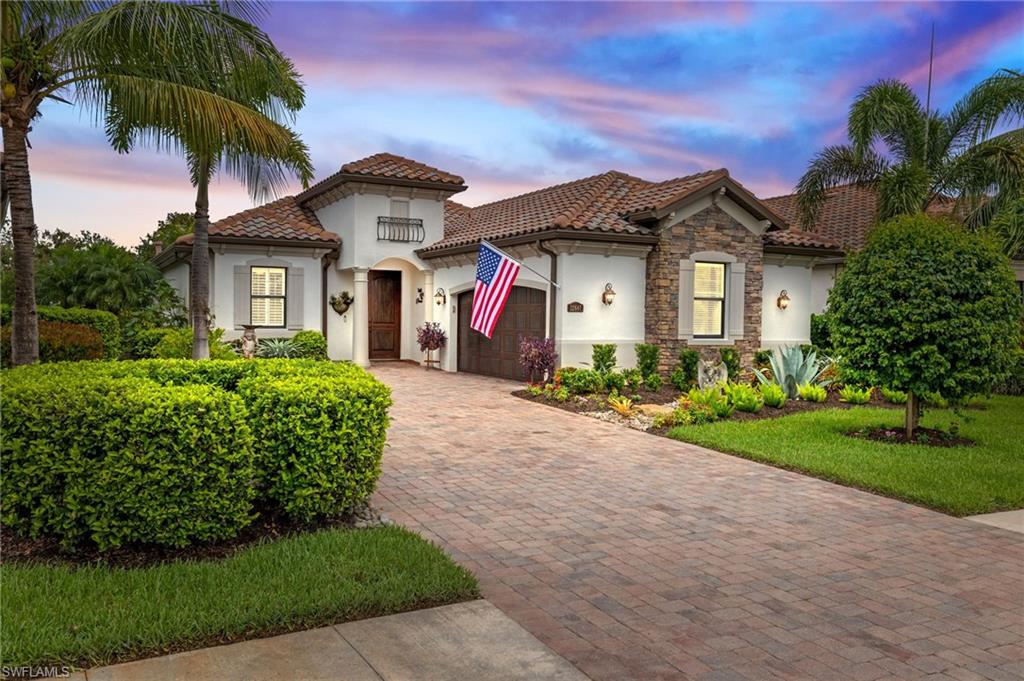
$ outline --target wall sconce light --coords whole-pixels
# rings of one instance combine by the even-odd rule
[[[445,305],[447,301],[447,297],[443,288],[438,288],[435,293],[434,296],[435,303],[439,306]]]
[[[424,292],[422,288],[417,288],[417,296],[415,300],[415,303],[419,304],[424,302]]]
[[[601,297],[603,304],[607,305],[611,305],[617,292],[614,291],[611,283],[606,283],[604,290]]]
[[[787,290],[782,290],[779,295],[776,302],[779,309],[784,310],[788,307],[790,300]]]

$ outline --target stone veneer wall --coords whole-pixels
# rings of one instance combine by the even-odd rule
[[[706,359],[717,358],[720,347],[732,347],[740,351],[742,365],[752,366],[754,352],[760,348],[762,313],[763,245],[761,237],[753,233],[717,206],[710,207],[661,232],[659,242],[648,256],[645,304],[645,333],[647,342],[661,346],[660,370],[669,373],[678,363],[678,351],[688,343],[679,337],[679,284],[680,262],[696,252],[715,251],[731,254],[746,265],[743,338],[730,344],[710,345],[692,345]]]

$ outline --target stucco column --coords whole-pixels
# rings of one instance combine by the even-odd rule
[[[424,322],[431,322],[434,318],[434,307],[436,307],[436,303],[434,300],[434,273],[431,269],[423,272],[424,308]]]
[[[360,367],[369,367],[368,346],[369,331],[368,310],[368,268],[353,268],[354,291],[353,314],[353,362]]]

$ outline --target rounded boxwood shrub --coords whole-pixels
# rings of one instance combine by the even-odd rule
[[[256,442],[255,478],[261,502],[278,509],[293,518],[305,521],[339,514],[372,495],[378,477],[388,423],[387,411],[391,404],[390,390],[366,372],[352,365],[331,365],[333,369],[314,373],[302,365],[288,366],[295,360],[286,360],[263,367],[258,374],[239,383],[238,390],[246,403]],[[323,363],[315,363],[318,369],[323,369]]]
[[[317,360],[327,360],[327,342],[322,333],[314,330],[304,330],[296,333],[290,340],[294,348],[294,357],[299,358],[305,358]]]
[[[253,461],[252,437],[241,398],[211,386],[160,386],[142,378],[106,376],[92,365],[59,365],[59,372],[33,366],[5,372],[0,402],[4,417],[4,436],[0,445],[4,466],[0,512],[4,523],[18,533],[31,537],[54,537],[67,546],[90,543],[103,550],[135,543],[182,547],[194,542],[232,537],[251,520]]]
[[[65,308],[57,306],[37,306],[37,314],[40,321],[58,322],[72,324],[80,324],[94,329],[102,338],[103,350],[103,357],[110,359],[115,359],[119,357],[121,352],[121,338],[122,334],[120,324],[116,315],[108,311],[82,308]],[[11,307],[3,304],[0,308],[0,322],[7,326],[11,321]]]

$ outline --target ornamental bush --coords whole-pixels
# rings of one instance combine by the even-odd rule
[[[177,329],[172,329],[164,334],[153,350],[152,357],[167,359],[188,359],[192,358],[193,336],[193,330],[189,327]],[[222,340],[224,329],[212,328],[208,332],[208,342],[210,359],[227,359],[238,358],[237,354]]]
[[[695,350],[684,347],[680,349],[678,357],[679,357],[680,363],[673,371],[670,377],[671,382],[676,389],[683,391],[689,390],[692,385],[696,384],[698,364],[700,359],[699,353]]]
[[[520,341],[519,352],[519,363],[529,382],[541,382],[553,377],[558,360],[554,339],[548,338],[522,337]]]
[[[599,373],[603,374],[614,370],[617,363],[616,353],[617,349],[617,344],[593,344],[592,349],[592,368]]]
[[[635,346],[636,358],[636,367],[644,378],[657,374],[660,355],[660,349],[656,344],[640,343]]]
[[[306,358],[314,360],[327,360],[327,342],[325,337],[321,332],[314,330],[304,330],[298,332],[291,338],[291,342],[295,349],[294,357],[299,358]]]
[[[102,359],[105,353],[103,339],[94,328],[80,324],[39,320],[38,324],[39,336],[39,356],[41,362],[77,361]],[[10,357],[11,351],[10,339],[11,331],[8,325],[0,329],[0,365],[6,365]]]
[[[80,308],[66,308],[54,306],[37,306],[37,314],[40,322],[44,321],[83,325],[93,329],[101,336],[103,347],[103,357],[110,359],[117,359],[121,352],[121,329],[117,317],[108,311]],[[9,325],[11,321],[11,307],[4,304],[0,309],[0,324]]]
[[[567,388],[570,393],[578,395],[589,394],[601,391],[604,387],[604,379],[596,370],[581,368],[573,371],[561,370],[559,374],[562,385]]]
[[[115,378],[92,371],[79,372],[67,365],[59,372],[13,370],[5,373],[0,403],[4,416],[4,436],[0,444],[4,465],[0,511],[4,523],[17,532],[33,538],[54,537],[67,546],[90,542],[102,550],[138,543],[182,547],[194,542],[232,537],[251,520],[253,460],[252,438],[241,398],[208,385],[158,387],[151,381],[131,377]]]
[[[50,536],[69,544],[90,542],[103,549],[134,543],[174,546],[233,536],[259,512],[281,513],[302,522],[337,515],[370,496],[378,479],[391,399],[389,389],[359,367],[306,359],[235,361],[174,359],[26,366],[4,372],[0,402],[5,429],[0,451],[5,466],[0,499],[0,517],[16,531],[33,537]]]
[[[1004,379],[1014,351],[1019,345],[1020,299],[1008,259],[992,237],[968,232],[950,222],[918,215],[898,218],[873,230],[864,251],[851,257],[829,294],[830,335],[835,353],[842,357],[847,380],[863,385],[878,385],[908,393],[906,428],[910,438],[921,414],[917,398],[934,392],[957,404],[975,395],[988,393]]]

